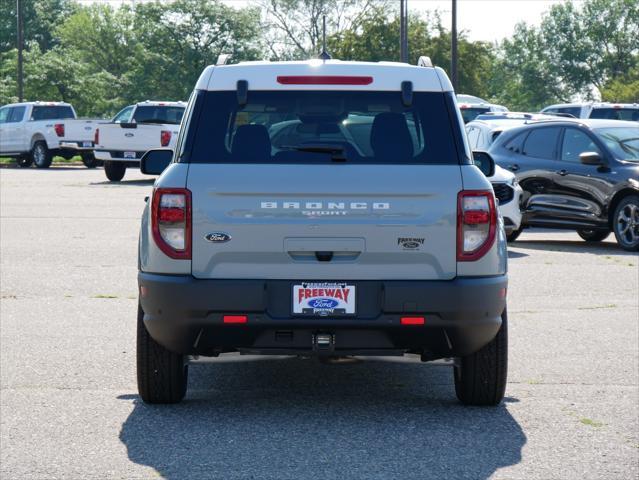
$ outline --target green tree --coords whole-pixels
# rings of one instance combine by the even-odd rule
[[[375,61],[391,61],[399,59],[399,15],[388,17],[388,12],[381,9],[371,11],[361,22],[358,28],[343,30],[332,35],[328,40],[329,49],[335,58],[346,60]],[[429,56],[434,64],[449,71],[451,35],[443,26],[439,14],[436,12],[427,16],[411,15],[409,19],[408,39],[410,62],[415,64],[421,55]],[[458,39],[459,63],[459,91],[484,97],[489,94],[488,88],[494,56],[491,46],[484,42],[470,42],[462,31]]]
[[[544,16],[540,26],[518,25],[512,38],[502,42],[494,69],[495,76],[491,82],[491,93],[512,107],[519,109],[534,110],[551,103],[579,98],[584,99],[597,98],[614,84],[616,92],[623,86],[628,73],[639,64],[639,4],[634,0],[587,0],[579,3],[567,2],[553,6]]]
[[[613,102],[639,103],[639,64],[626,75],[614,78],[605,85],[602,90],[602,100]]]
[[[77,4],[72,0],[22,0],[22,9],[24,18],[23,29],[25,45],[36,42],[41,51],[46,51],[56,45],[55,29],[65,21],[77,8]],[[17,27],[16,0],[1,0],[0,5],[0,52],[6,52],[17,47]]]
[[[186,100],[196,81],[205,66],[215,63],[218,56],[223,53],[231,54],[232,61],[261,59],[263,50],[260,33],[259,13],[255,8],[233,9],[216,0],[203,3],[198,0],[176,0],[169,3],[139,3],[135,11],[134,29],[142,48],[131,76],[131,85],[138,98],[163,98],[173,100]]]
[[[263,36],[272,60],[301,59],[316,58],[321,50],[323,34],[323,17],[326,19],[326,37],[345,31],[357,31],[367,18],[380,12],[397,12],[390,0],[260,0],[259,4],[264,15],[263,22]]]

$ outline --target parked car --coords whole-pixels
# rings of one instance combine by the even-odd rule
[[[77,119],[76,113],[72,105],[64,102],[43,102],[37,101],[11,104],[0,107],[0,156],[16,158],[17,164],[22,167],[28,167],[34,164],[39,168],[49,168],[54,156],[60,156],[69,159],[76,155],[80,155],[84,164],[90,168],[97,166],[93,153],[93,144],[94,130],[101,119]]]
[[[490,112],[503,112],[507,111],[506,107],[498,105],[492,104],[474,104],[460,103],[459,106],[464,122],[467,123],[475,119],[479,115],[484,114]]]
[[[603,241],[612,231],[621,247],[630,251],[639,250],[639,127],[636,123],[611,120],[583,120],[557,119],[552,121],[539,121],[504,131],[495,141],[489,151],[499,165],[516,173],[519,183],[524,191],[522,204],[523,214],[522,227],[542,227],[575,230],[585,241]]]
[[[420,355],[423,361],[455,357],[455,393],[464,404],[495,405],[504,397],[507,363],[507,256],[505,235],[498,218],[494,193],[485,175],[491,175],[495,164],[487,153],[477,153],[474,166],[450,82],[441,68],[377,63],[311,60],[299,62],[251,62],[205,68],[195,87],[174,154],[168,149],[151,150],[141,158],[142,173],[160,174],[142,217],[139,250],[139,293],[137,356],[138,389],[144,402],[161,403],[179,402],[186,393],[189,355],[215,356],[227,352],[331,357],[349,355]]]
[[[124,176],[128,165],[138,167],[140,159],[148,149],[160,147],[174,148],[186,103],[182,102],[158,101],[146,101],[125,107],[115,116],[110,123],[103,124],[96,131],[94,140],[96,158],[104,162],[105,174],[110,181],[120,181]]]
[[[541,113],[570,115],[576,118],[611,119],[618,120],[639,121],[639,104],[618,104],[597,102],[586,102],[584,103],[575,103],[551,105],[542,109]]]

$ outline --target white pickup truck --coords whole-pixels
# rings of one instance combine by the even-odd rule
[[[37,101],[5,105],[0,108],[0,157],[14,157],[20,167],[28,167],[34,164],[39,168],[49,168],[54,156],[61,156],[68,159],[80,154],[85,165],[89,168],[95,167],[97,163],[93,155],[93,140],[95,127],[104,120],[94,119],[77,119],[76,112],[70,104],[62,102],[41,102]]]
[[[95,157],[104,163],[105,174],[110,181],[119,181],[124,177],[127,166],[138,166],[141,158],[145,152],[151,149],[161,147],[173,148],[177,139],[180,123],[186,106],[186,102],[177,102],[145,101],[127,107],[120,111],[110,123],[103,124],[95,131]]]

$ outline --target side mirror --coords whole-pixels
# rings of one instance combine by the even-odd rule
[[[579,155],[580,160],[582,164],[589,165],[600,165],[604,162],[600,154],[596,152],[588,151],[590,152],[584,152]]]
[[[491,155],[484,151],[473,151],[473,159],[474,163],[482,172],[486,177],[490,177],[494,175],[495,169],[495,164],[494,160]]]
[[[173,157],[173,149],[150,149],[141,157],[140,166],[141,173],[149,175],[160,175],[166,168],[170,164]]]

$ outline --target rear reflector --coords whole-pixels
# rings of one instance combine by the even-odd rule
[[[244,315],[224,315],[223,318],[223,323],[228,324],[240,324],[247,323],[248,318]]]
[[[373,77],[367,76],[277,76],[277,82],[286,85],[370,85],[373,81]]]
[[[425,323],[425,318],[423,317],[401,317],[400,321],[401,325],[424,325]]]

